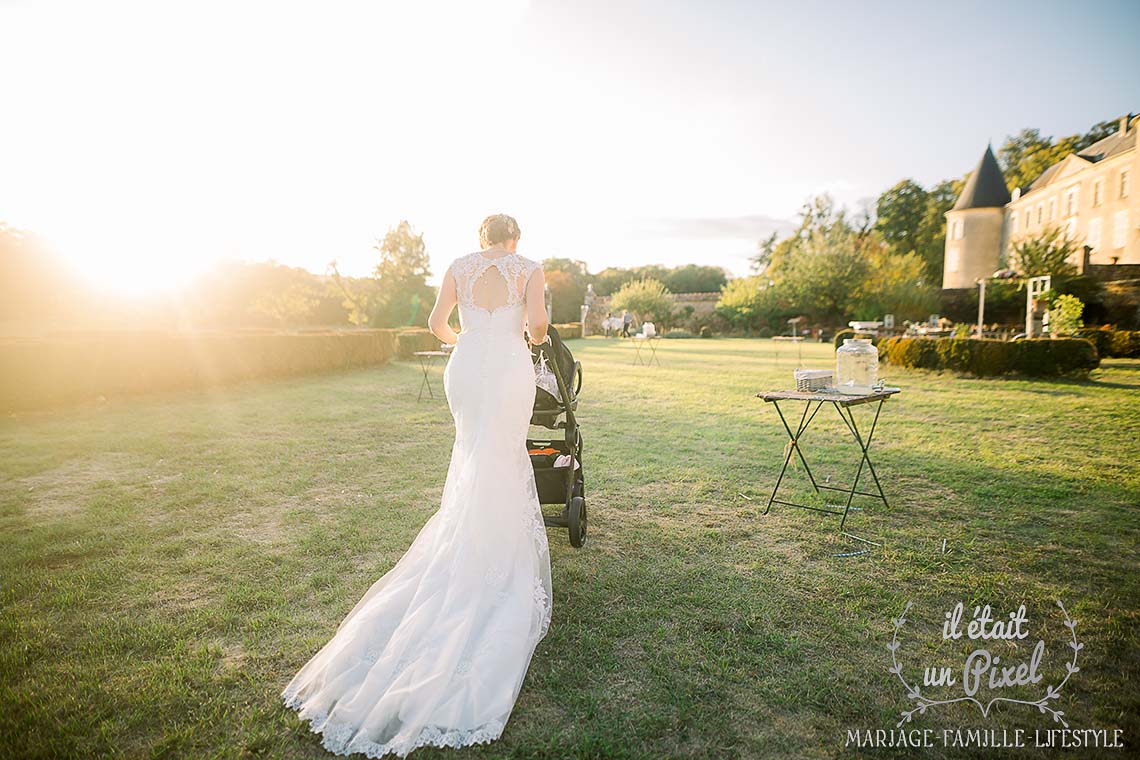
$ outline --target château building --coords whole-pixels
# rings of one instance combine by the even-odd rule
[[[1082,272],[1089,265],[1140,265],[1140,193],[1134,185],[1140,174],[1140,153],[1136,148],[1136,134],[1140,118],[1130,114],[1120,119],[1118,131],[1050,166],[1026,188],[1013,188],[1012,196],[992,150],[988,146],[953,208],[946,213],[947,227],[943,281],[943,289],[973,288],[978,279],[992,275],[1013,243],[1024,237],[1038,235],[1050,227],[1059,227],[1077,244],[1072,263]]]

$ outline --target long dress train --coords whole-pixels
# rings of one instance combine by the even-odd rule
[[[455,437],[439,510],[428,519],[403,557],[371,586],[339,625],[334,635],[295,675],[280,694],[286,706],[298,712],[322,738],[322,745],[335,754],[404,755],[423,745],[459,747],[498,739],[511,712],[536,646],[549,629],[552,595],[548,544],[525,442],[535,394],[533,363],[525,337],[525,284],[539,264],[516,254],[491,259],[476,251],[453,262],[462,330],[444,372],[444,389],[455,424]],[[504,295],[494,302],[495,284]]]

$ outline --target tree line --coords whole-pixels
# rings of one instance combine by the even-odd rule
[[[732,279],[722,267],[708,265],[609,267],[590,274],[584,261],[558,257],[543,260],[556,322],[576,321],[589,285],[598,296],[616,296],[625,289],[634,304],[655,304],[653,318],[669,322],[673,314],[661,313],[669,293],[721,292],[717,313],[726,328],[779,331],[787,318],[803,315],[820,324],[839,325],[850,319],[872,319],[892,312],[899,320],[919,319],[946,307],[940,291],[946,230],[945,216],[964,187],[968,174],[926,186],[904,178],[855,213],[837,205],[827,193],[808,200],[801,209],[796,230],[782,239],[774,235],[759,242],[750,276]],[[342,277],[334,260],[321,275],[271,262],[223,264],[199,277],[179,292],[177,313],[156,311],[148,316],[155,323],[177,319],[191,326],[230,327],[337,326],[423,326],[435,296],[424,238],[404,219],[376,241],[377,262],[370,277]],[[31,234],[0,223],[0,322],[75,321],[90,324],[94,311],[114,311],[120,305],[89,291]],[[1081,134],[1054,139],[1028,128],[1006,139],[996,153],[1009,185],[1025,188],[1049,166],[1115,132],[1116,121],[1103,121]],[[1096,298],[1095,285],[1065,268],[1064,261],[1073,245],[1054,233],[1015,255],[1062,278],[1063,286],[1086,301]],[[1003,295],[994,291],[994,304],[1000,311]]]
[[[718,307],[724,318],[743,330],[778,330],[787,318],[802,315],[820,324],[840,325],[851,319],[874,319],[891,312],[899,320],[924,318],[933,312],[968,311],[970,304],[948,304],[941,289],[946,232],[945,213],[951,209],[970,175],[943,180],[926,189],[913,179],[904,179],[882,193],[873,203],[854,213],[840,207],[826,194],[809,199],[800,211],[798,228],[783,240],[774,235],[760,242],[752,263],[754,275],[729,282]],[[1055,139],[1041,135],[1039,129],[1025,129],[1005,140],[996,154],[1009,187],[1026,189],[1049,166],[1115,132],[1117,121],[1102,121],[1080,134]],[[1047,230],[1041,237],[1021,242],[1011,253],[1022,274],[1056,274],[1060,292],[1074,293],[1086,301],[1097,299],[1097,283],[1078,275],[1066,260],[1076,245],[1057,230]],[[998,286],[992,294],[995,318],[1015,312],[1017,283]]]

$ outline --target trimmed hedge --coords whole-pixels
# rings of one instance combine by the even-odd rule
[[[1090,341],[1096,346],[1098,352],[1101,357],[1125,358],[1140,358],[1140,331],[1097,329],[1089,329],[1078,330],[1076,336]]]
[[[581,322],[570,322],[572,323],[553,324],[562,339],[567,339],[582,338]]]
[[[397,336],[397,351],[400,358],[407,359],[412,358],[415,351],[437,351],[441,349],[441,340],[426,328],[405,328],[398,331]]]
[[[1099,366],[1099,356],[1094,345],[1086,339],[1038,339],[1009,342],[968,338],[891,337],[881,342],[879,348],[880,359],[896,366],[955,371],[981,376],[994,376],[1016,374],[1034,377],[1051,377],[1085,373]]]
[[[248,380],[299,375],[387,362],[396,352],[396,330],[364,329],[339,332],[190,332],[155,330],[70,332],[34,338],[11,338],[0,341],[0,412],[39,409],[117,395],[182,389],[216,387]]]

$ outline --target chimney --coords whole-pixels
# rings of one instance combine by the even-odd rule
[[[1119,125],[1119,134],[1123,136],[1127,133],[1128,126],[1133,114],[1129,113],[1120,118]]]

